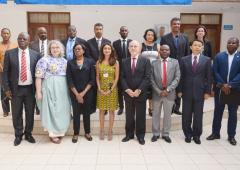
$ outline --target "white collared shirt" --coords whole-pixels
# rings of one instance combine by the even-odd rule
[[[19,48],[18,47],[18,52],[19,68],[19,76],[18,85],[23,86],[27,85],[31,85],[33,82],[31,72],[30,63],[30,59],[29,48],[28,48],[24,50],[25,52],[26,59],[27,69],[27,80],[23,82],[22,82],[20,78],[21,77],[20,73],[21,75],[21,59],[23,50]]]
[[[192,54],[192,66],[194,61],[194,56],[197,56],[197,64],[199,61],[200,54],[196,55]]]
[[[120,38],[121,43],[121,47],[123,47],[123,40],[125,40],[125,46],[127,49],[127,40],[129,39],[125,38],[127,39]]]
[[[164,72],[163,67],[164,62],[163,61],[164,59],[161,58],[161,75],[163,79],[163,70]],[[165,60],[166,60],[166,70],[167,72],[168,60],[169,62],[169,58],[168,56]]]
[[[229,77],[231,69],[231,67],[234,57],[237,52],[237,49],[233,54],[229,54],[227,51],[228,57],[228,71],[227,82],[229,82]]]
[[[47,39],[43,41],[42,40],[39,39],[39,46],[40,52],[41,54],[41,49],[42,41],[44,44],[44,56],[42,57],[46,57],[48,55],[48,51],[47,53],[48,50],[47,47],[48,43],[47,45]]]
[[[102,42],[102,37],[100,38],[95,37],[97,43],[100,43],[96,45],[98,45],[99,48],[101,46]]]
[[[135,58],[135,68],[136,68],[138,57],[140,55],[138,55],[134,57],[131,57],[131,66],[132,68],[133,58]]]

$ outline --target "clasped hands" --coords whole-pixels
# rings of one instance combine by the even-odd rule
[[[231,88],[232,87],[227,84],[223,84],[221,88],[221,92],[222,90],[225,94],[226,95],[230,94]]]
[[[169,93],[169,92],[166,91],[168,90],[162,90],[160,93],[160,97],[167,97]]]
[[[75,95],[78,102],[79,103],[83,104],[84,103],[84,99],[82,98],[86,95],[85,94],[82,90],[82,92],[78,93]]]
[[[139,89],[137,89],[134,91],[130,89],[127,89],[126,92],[130,97],[139,97],[139,96],[141,92]]]
[[[111,92],[111,90],[104,91],[104,90],[99,89],[99,92],[103,95],[105,96],[110,94]]]

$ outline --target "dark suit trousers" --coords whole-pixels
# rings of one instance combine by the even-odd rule
[[[126,116],[126,127],[125,125],[126,136],[133,137],[135,128],[136,126],[136,136],[139,138],[144,138],[145,134],[146,124],[146,101],[138,101],[134,99],[132,99],[130,100],[125,98]],[[135,118],[136,115],[136,120]]]
[[[221,124],[224,110],[225,106],[225,105],[220,103],[219,100],[219,96],[220,90],[216,88],[214,98],[215,106],[214,111],[214,115],[212,129],[212,133],[218,135],[220,135]],[[228,123],[227,132],[229,137],[234,137],[236,133],[237,119],[237,111],[238,107],[237,105],[229,104],[228,105],[228,113],[229,111]]]
[[[122,109],[124,108],[123,99],[123,92],[120,81],[118,83],[118,98],[119,108]]]
[[[79,104],[77,102],[72,100],[73,114],[73,123],[74,135],[79,135],[80,131],[80,116],[82,112],[82,111]],[[82,114],[83,116],[83,121],[85,134],[91,133],[90,132],[90,114],[88,113],[84,113]]]
[[[28,85],[30,86],[18,86],[17,93],[15,94],[13,94],[11,102],[12,112],[13,125],[15,130],[15,136],[17,137],[21,137],[23,134],[23,107],[24,105],[25,113],[25,127],[24,134],[27,135],[31,135],[33,129],[34,121],[34,116],[35,98],[32,85]]]
[[[6,113],[10,112],[10,108],[9,99],[5,97],[7,96],[5,94],[2,87],[1,89],[1,100],[3,112]]]
[[[204,100],[185,99],[183,97],[183,106],[182,123],[182,127],[185,137],[200,137],[202,133],[202,126],[203,112]]]
[[[179,98],[176,94],[175,104],[173,112],[175,111],[179,111],[181,103],[181,98]]]

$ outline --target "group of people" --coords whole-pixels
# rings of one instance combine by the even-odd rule
[[[171,27],[171,33],[163,35],[163,29],[159,29],[162,36],[158,38],[154,29],[147,29],[144,34],[144,39],[143,43],[128,38],[129,29],[125,26],[120,27],[120,39],[113,42],[103,37],[103,26],[100,22],[94,25],[95,37],[87,41],[76,36],[77,31],[75,26],[68,26],[67,38],[61,41],[47,39],[47,30],[43,27],[38,28],[38,39],[30,43],[30,38],[28,34],[23,32],[19,34],[17,39],[18,45],[10,41],[10,31],[7,27],[1,30],[2,41],[0,45],[1,96],[4,116],[9,116],[9,101],[11,99],[12,117],[15,134],[14,146],[21,144],[23,134],[28,142],[35,143],[32,133],[34,122],[34,110],[40,114],[42,125],[49,134],[50,140],[54,143],[59,144],[68,129],[72,116],[74,133],[72,139],[73,144],[78,141],[80,129],[80,118],[82,114],[85,133],[84,137],[89,141],[93,140],[91,134],[90,115],[99,109],[99,120],[100,124],[99,135],[100,140],[104,140],[106,135],[104,126],[106,113],[110,115],[107,136],[108,141],[112,140],[115,111],[118,110],[117,114],[121,115],[125,109],[126,118],[125,131],[126,135],[121,142],[127,142],[136,136],[140,145],[145,145],[146,113],[147,107],[146,103],[147,99],[149,103],[148,113],[152,118],[152,129],[153,135],[151,141],[155,142],[160,138],[171,144],[170,132],[171,126],[171,113],[182,115],[182,127],[185,137],[185,142],[190,143],[192,139],[197,144],[201,144],[201,140],[204,100],[209,98],[213,88],[215,101],[214,115],[212,133],[207,139],[209,140],[220,139],[221,122],[225,104],[220,101],[220,94],[230,95],[233,90],[240,90],[240,53],[238,52],[239,42],[238,38],[232,37],[228,39],[226,52],[219,53],[212,59],[211,44],[206,38],[208,30],[202,25],[196,28],[194,40],[189,44],[187,36],[180,32],[180,18],[173,18],[170,23]],[[232,145],[236,145],[235,137],[237,120],[237,104],[228,104],[229,115],[228,122],[228,140]],[[163,129],[160,131],[160,120],[162,107],[164,112],[163,121]],[[23,125],[23,106],[25,111],[25,129]],[[179,110],[182,98],[182,112]]]

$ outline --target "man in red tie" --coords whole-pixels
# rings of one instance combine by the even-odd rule
[[[150,60],[145,58],[140,55],[141,47],[139,41],[134,40],[129,43],[129,51],[131,56],[123,61],[122,65],[122,69],[121,78],[122,88],[124,92],[125,105],[126,109],[126,123],[125,127],[126,135],[122,140],[122,142],[126,142],[134,138],[134,132],[136,126],[136,134],[138,141],[141,145],[145,144],[144,136],[145,138],[146,118],[146,108],[147,92],[150,85],[151,67]]]
[[[21,143],[22,137],[24,134],[26,140],[31,143],[35,143],[35,139],[33,138],[32,134],[34,119],[35,94],[34,81],[35,83],[35,67],[37,62],[40,57],[40,54],[28,48],[29,42],[29,35],[26,33],[20,33],[17,40],[18,42],[18,47],[8,51],[5,54],[4,66],[3,75],[3,86],[6,96],[11,99],[12,114],[13,124],[15,132],[15,136],[14,145],[15,147]],[[25,111],[25,129],[23,126],[23,106]]]
[[[190,144],[192,137],[196,144],[201,144],[200,137],[202,133],[202,125],[203,113],[204,99],[207,99],[211,93],[211,83],[212,77],[211,64],[211,60],[207,57],[202,54],[203,42],[199,40],[193,40],[191,46],[192,54],[184,57],[180,60],[180,64],[181,76],[179,87],[179,91],[178,96],[183,98],[183,103],[182,126],[185,137],[185,142]]]
[[[178,60],[169,57],[170,53],[170,49],[168,45],[164,44],[163,44],[160,49],[160,53],[161,59],[157,60],[155,60],[152,64],[152,69],[151,80],[153,91],[153,113],[152,126],[153,136],[151,140],[153,142],[157,141],[159,139],[160,135],[160,120],[162,108],[163,105],[164,114],[163,121],[162,137],[166,142],[171,143],[171,138],[170,140],[169,134],[171,126],[171,118],[172,108],[174,104],[174,101],[176,97],[176,93],[175,90],[179,83],[180,79],[180,70],[178,62]]]

